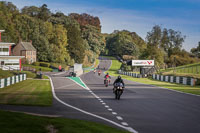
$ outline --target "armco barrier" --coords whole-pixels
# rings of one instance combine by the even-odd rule
[[[6,78],[0,79],[0,88],[5,88],[3,87],[9,86],[16,83],[20,82],[24,80],[26,80],[26,74],[21,74],[19,75]]]
[[[128,72],[126,72],[119,70],[118,73],[119,74],[125,75],[138,78],[139,76],[140,78],[140,75],[136,73]]]
[[[198,80],[193,78],[187,77],[180,77],[176,76],[178,77],[174,76],[166,76],[155,74],[154,75],[153,73],[152,78],[156,80],[168,82],[181,84],[195,86],[195,82]]]

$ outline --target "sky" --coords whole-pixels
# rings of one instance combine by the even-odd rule
[[[197,47],[198,43],[200,40],[200,0],[7,0],[14,4],[20,9],[26,6],[42,6],[42,4],[47,4],[48,8],[53,12],[62,12],[67,15],[70,13],[87,13],[93,16],[98,16],[101,22],[102,29],[102,33],[111,33],[115,30],[128,30],[132,32],[135,32],[145,40],[147,32],[151,31],[153,26],[159,25],[163,28],[172,29],[176,31],[181,31],[182,35],[187,37],[182,47],[188,51],[192,48]]]

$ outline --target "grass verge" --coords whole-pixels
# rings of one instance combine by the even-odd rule
[[[89,72],[93,70],[97,67],[99,63],[99,59],[96,59],[95,62],[96,63],[92,66],[85,68],[84,67],[84,71],[85,73]]]
[[[168,71],[170,72],[165,72],[161,74],[164,75],[168,75],[177,76],[190,77],[196,78],[200,79],[200,74],[184,73],[177,73],[179,72],[174,73],[173,71]]]
[[[5,78],[9,77],[14,76],[14,73],[11,71],[5,71],[1,69],[0,70],[0,80],[1,78]]]
[[[140,83],[148,84],[160,87],[171,89],[183,92],[188,93],[199,95],[200,95],[200,86],[196,86],[194,87],[187,85],[178,84],[166,82],[163,82],[151,79],[152,78],[134,78],[129,76],[123,75],[121,75],[123,79],[125,79],[133,81]],[[107,72],[112,76],[117,76],[120,74],[117,74],[117,70],[119,70],[119,69],[121,65],[121,64],[118,60],[114,59],[114,61],[112,58],[112,66],[110,68]]]
[[[0,69],[0,79],[3,78],[5,78],[20,74],[24,73],[27,74],[27,78],[37,78],[37,77],[36,73],[28,71],[5,71]],[[44,75],[43,74],[43,79],[48,79],[48,77]]]
[[[41,71],[46,72],[50,72],[54,69],[51,68],[39,66],[31,65],[27,64],[23,64],[22,66],[35,68],[37,70],[35,71],[40,71],[41,68]]]
[[[48,80],[39,80],[29,79],[24,81],[23,81],[13,85],[0,89],[0,103],[3,104],[14,104],[27,105],[31,105],[38,106],[36,105],[43,106],[48,106],[52,105],[52,94],[51,90],[50,81]]]
[[[124,131],[117,129],[101,124],[80,120],[61,118],[55,118],[47,117],[35,116],[22,113],[11,112],[5,111],[0,111],[0,128],[2,133],[51,133],[129,133],[126,131]]]

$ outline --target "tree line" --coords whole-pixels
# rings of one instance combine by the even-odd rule
[[[101,32],[100,21],[98,17],[94,17],[88,14],[80,14],[72,13],[67,16],[61,12],[52,13],[48,8],[46,4],[44,4],[40,7],[32,6],[25,6],[20,10],[13,4],[10,2],[1,1],[0,4],[0,29],[5,29],[6,31],[4,34],[3,41],[6,41],[18,43],[19,40],[28,41],[32,40],[32,43],[37,50],[37,59],[38,61],[59,63],[63,63],[68,65],[72,65],[75,63],[92,64],[95,60],[103,50],[105,46],[105,39]]]
[[[73,13],[66,15],[61,12],[52,13],[44,3],[41,7],[31,6],[26,6],[19,10],[15,5],[10,2],[0,1],[0,29],[5,29],[6,31],[3,35],[3,41],[18,43],[20,39],[24,41],[30,41],[30,39],[37,50],[37,57],[38,61],[46,62],[61,63],[72,65],[75,63],[82,63],[86,65],[93,63],[100,54],[105,55],[119,56],[125,60],[138,59],[154,59],[157,66],[162,67],[162,68],[188,64],[199,61],[200,55],[200,42],[196,48],[192,48],[190,53],[182,48],[185,37],[178,31],[171,29],[163,28],[159,25],[155,25],[152,30],[148,32],[145,40],[142,39],[137,33],[126,30],[121,31],[117,30],[110,34],[101,34],[101,24],[99,18],[85,13],[81,14]]]
[[[154,59],[157,67],[164,68],[177,66],[189,64],[198,62],[199,61],[200,53],[200,42],[197,48],[193,48],[192,47],[191,52],[188,52],[182,48],[183,43],[185,40],[186,36],[183,36],[180,31],[176,31],[172,29],[163,28],[159,25],[155,25],[152,29],[152,30],[147,33],[146,39],[145,41],[134,32],[132,32],[125,30],[119,31],[115,31],[111,34],[106,36],[106,47],[104,53],[108,54],[109,55],[116,55],[124,59],[124,60],[139,59]]]

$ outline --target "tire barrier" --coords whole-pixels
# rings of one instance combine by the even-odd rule
[[[197,79],[189,77],[185,77],[173,76],[167,76],[155,74],[153,74],[152,77],[155,81],[156,80],[168,82],[180,84],[188,85],[195,86],[195,84],[197,80]]]
[[[18,75],[6,78],[0,79],[0,88],[5,88],[3,87],[9,86],[16,83],[20,82],[24,80],[26,80],[26,74],[21,74],[19,75]]]

